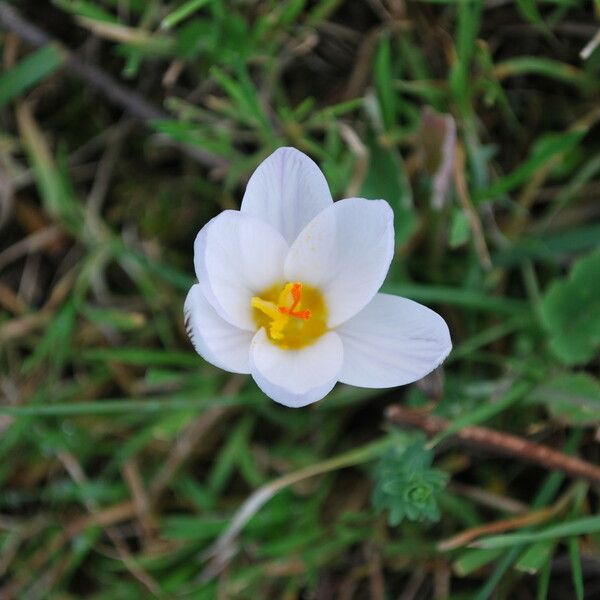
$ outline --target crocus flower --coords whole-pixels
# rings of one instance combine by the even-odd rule
[[[393,212],[387,201],[352,198],[334,202],[323,174],[311,159],[294,148],[280,148],[260,164],[249,180],[240,211],[226,210],[211,220],[198,233],[194,247],[194,264],[198,282],[190,289],[183,308],[188,332],[196,351],[209,363],[231,372],[250,374],[263,392],[277,402],[290,407],[302,407],[326,397],[337,381],[359,387],[384,388],[407,384],[422,378],[442,362],[452,348],[447,324],[435,311],[408,299],[378,292],[388,271],[394,252]]]

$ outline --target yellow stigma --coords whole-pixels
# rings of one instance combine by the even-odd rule
[[[311,344],[327,330],[326,321],[326,306],[322,295],[318,289],[298,282],[291,282],[284,285],[275,285],[252,298],[253,318],[258,327],[265,327],[269,339],[275,344],[285,349],[297,349]]]

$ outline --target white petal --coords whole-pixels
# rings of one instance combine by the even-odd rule
[[[341,382],[360,387],[383,388],[404,385],[420,379],[439,366],[449,353],[452,347],[448,328],[443,318],[432,310],[411,300],[386,294],[377,294],[363,310],[336,330],[342,340],[344,348],[344,364],[339,378]]]
[[[223,212],[204,226],[196,237],[194,248],[194,262],[196,273],[204,295],[219,315],[232,324],[240,328],[255,331],[256,327],[252,318],[251,297],[275,284],[283,282],[283,263],[289,248],[282,236],[270,226],[255,218],[237,211],[229,210]]]
[[[369,200],[353,198],[336,202],[333,206],[317,215],[302,232],[291,248],[285,263],[285,276],[288,281],[301,281],[319,288],[324,294],[327,305],[329,327],[335,327],[352,317],[369,303],[383,283],[393,256],[394,246],[393,212],[388,203],[382,200]]]
[[[261,219],[279,231],[290,245],[313,217],[332,204],[332,197],[324,175],[312,159],[294,148],[285,147],[277,150],[261,163],[250,178],[241,205],[241,211]]]
[[[250,364],[252,376],[262,391],[275,401],[289,407],[301,407],[320,400],[331,391],[335,384],[343,361],[343,347],[338,335],[333,332],[326,333],[311,345],[297,350],[284,350],[275,345],[268,339],[265,331],[262,327],[252,340],[250,354]]]
[[[205,360],[218,367],[231,372],[247,374],[250,372],[249,359],[249,351],[253,333],[233,326],[219,316],[203,295],[199,284],[195,284],[189,291],[184,304],[184,314],[186,326],[190,339],[196,350]]]

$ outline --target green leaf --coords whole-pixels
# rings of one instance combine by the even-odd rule
[[[252,415],[248,415],[240,420],[236,427],[231,430],[228,441],[215,458],[214,465],[209,477],[207,479],[206,486],[214,496],[220,495],[235,471],[236,467],[240,461],[242,456],[250,453],[249,445],[251,435],[255,420]]]
[[[288,3],[283,5],[278,19],[277,25],[289,25],[293,23],[297,19],[304,8],[308,0],[290,0]]]
[[[202,364],[202,360],[196,354],[189,352],[166,350],[162,350],[128,347],[120,348],[102,348],[85,350],[83,353],[83,358],[88,361],[111,362],[147,367],[151,365],[167,366],[177,366],[191,368],[197,367]]]
[[[209,540],[221,532],[226,525],[226,520],[221,517],[204,516],[200,517],[197,515],[190,516],[186,515],[174,515],[163,518],[161,535],[166,539],[203,541]]]
[[[548,541],[544,540],[531,545],[523,554],[519,559],[515,566],[519,570],[527,573],[534,574],[538,573],[551,558],[556,544],[554,540]]]
[[[555,157],[565,154],[577,146],[585,134],[587,130],[578,130],[559,134],[553,133],[547,134],[536,143],[529,157],[524,161],[512,172],[496,181],[486,189],[477,191],[474,197],[474,202],[479,202],[500,197],[517,188],[531,179],[539,170],[543,168]]]
[[[239,119],[254,125],[260,128],[266,140],[271,138],[271,127],[259,99],[257,90],[249,76],[246,66],[238,61],[236,65],[236,72],[237,78],[232,77],[223,70],[216,66],[211,67],[211,73],[216,80],[235,105],[235,110]]]
[[[93,3],[85,0],[53,0],[55,4],[64,10],[74,15],[84,17],[93,20],[109,23],[118,23],[119,21],[116,16]]]
[[[389,36],[382,37],[375,57],[374,68],[375,83],[381,116],[385,130],[388,131],[392,129],[396,122],[396,94],[392,84],[394,78],[392,70],[391,45]]]
[[[48,396],[43,397],[44,402],[37,405],[33,404],[18,406],[0,406],[0,414],[4,414],[19,417],[70,416],[120,414],[130,414],[170,412],[179,412],[192,410],[197,411],[216,406],[220,407],[231,406],[256,406],[265,402],[263,393],[251,392],[234,395],[219,395],[203,398],[197,389],[181,393],[147,399],[133,399],[129,398],[119,399],[112,398],[86,402],[48,403]]]
[[[502,551],[501,549],[495,549],[491,550],[487,549],[469,549],[459,556],[453,564],[453,568],[458,575],[462,577],[467,576],[495,560],[501,555]]]
[[[577,600],[583,600],[584,596],[584,587],[581,561],[577,537],[571,537],[568,541],[570,563],[571,565],[571,572],[575,594]]]
[[[520,240],[509,247],[496,252],[492,256],[494,266],[507,267],[522,264],[528,260],[545,261],[555,263],[559,259],[564,256],[595,249],[600,238],[600,226],[596,224],[580,225],[554,234],[547,233],[527,236],[523,236]]]
[[[38,126],[28,105],[24,103],[18,107],[16,112],[18,125],[28,154],[30,164],[33,168],[36,183],[46,211],[67,230],[74,234],[82,233],[84,222],[83,212],[70,185],[64,165],[56,161],[49,145],[42,131]]]
[[[538,27],[541,31],[547,35],[551,35],[551,33],[543,19],[536,0],[516,0],[516,6],[523,17]]]
[[[30,54],[19,62],[16,66],[5,72],[0,75],[0,108],[29,89],[41,80],[50,75],[63,64],[64,56],[60,49],[55,45],[49,44]]]
[[[161,21],[161,28],[166,29],[172,28],[190,16],[196,11],[212,2],[212,0],[189,0],[170,13]]]
[[[591,534],[600,532],[600,516],[596,515],[595,516],[572,519],[546,528],[540,531],[527,533],[518,533],[503,535],[491,536],[480,540],[477,544],[478,547],[489,549],[510,547],[522,543],[532,543],[545,540],[552,540],[566,537]]]
[[[218,42],[218,32],[209,20],[192,19],[177,30],[176,39],[176,49],[178,56],[187,60],[192,60],[202,53],[213,52]]]
[[[43,337],[37,345],[35,350],[27,359],[24,363],[24,372],[30,372],[41,364],[44,360],[48,361],[56,373],[60,371],[66,362],[73,349],[70,342],[70,339],[74,329],[76,316],[76,305],[75,301],[72,297],[56,314],[46,329]]]
[[[598,86],[597,80],[591,77],[584,71],[567,63],[543,57],[524,56],[520,56],[497,64],[495,69],[496,75],[499,79],[503,79],[507,77],[513,77],[529,75],[536,75],[550,78],[561,82],[579,87],[584,91],[592,90]]]
[[[472,111],[471,102],[472,88],[470,78],[471,63],[476,46],[476,40],[481,24],[481,19],[483,11],[483,3],[466,1],[460,3],[457,8],[457,29],[455,33],[457,60],[455,60],[449,75],[449,81],[450,89],[464,117]]]
[[[80,310],[83,316],[92,322],[101,325],[106,325],[121,331],[132,331],[142,329],[146,322],[145,316],[141,313],[131,312],[127,312],[121,309],[109,308],[103,308],[87,305],[83,305]]]
[[[461,246],[468,242],[471,236],[471,229],[470,229],[468,217],[464,211],[458,208],[454,208],[451,217],[449,242],[450,248],[456,248]]]
[[[385,285],[382,291],[407,297],[413,300],[427,304],[436,303],[459,306],[466,309],[485,312],[495,312],[511,316],[523,313],[528,310],[527,304],[521,300],[504,296],[494,296],[487,294],[479,289],[475,289],[415,284],[411,283],[390,283]]]
[[[550,348],[559,360],[568,365],[576,365],[585,364],[593,358],[600,344],[600,285],[600,251],[596,251],[576,262],[567,278],[553,283],[543,298],[541,305],[541,312],[543,323],[549,335]]]
[[[226,156],[231,156],[231,142],[226,133],[217,132],[214,128],[206,128],[199,124],[192,124],[183,120],[179,121],[174,120],[170,121],[166,120],[152,122],[157,131],[166,135],[179,142],[200,148],[217,155]]]
[[[561,375],[541,385],[533,391],[530,398],[534,402],[543,403],[554,417],[569,424],[582,426],[589,425],[594,425],[600,422],[600,382],[592,376],[586,373],[577,373]]]
[[[547,561],[544,566],[541,574],[538,579],[538,585],[536,593],[536,600],[547,600],[548,596],[548,592],[552,567],[551,562]]]

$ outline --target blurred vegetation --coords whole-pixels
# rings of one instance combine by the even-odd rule
[[[513,434],[598,465],[600,306],[600,68],[599,1],[463,0],[23,0],[0,3],[0,432],[0,597],[28,599],[247,598],[263,599],[596,598],[600,595],[599,484],[517,456],[501,458],[482,447],[457,445],[450,434],[477,425]],[[224,208],[238,207],[247,177],[261,160],[280,145],[295,145],[321,164],[336,198],[354,195],[387,199],[395,209],[397,254],[385,289],[425,303],[445,315],[456,347],[443,368],[412,387],[373,391],[338,387],[327,399],[305,410],[288,410],[266,399],[248,378],[228,375],[201,361],[188,343],[182,321],[182,300],[193,281],[192,244],[199,227]],[[451,429],[428,442],[418,430],[391,424],[384,409],[397,402],[447,419]]]

